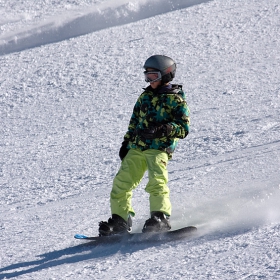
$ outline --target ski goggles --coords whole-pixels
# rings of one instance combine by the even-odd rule
[[[144,71],[145,79],[146,82],[151,82],[149,83],[154,82],[160,80],[161,80],[162,76],[160,72],[161,71]]]

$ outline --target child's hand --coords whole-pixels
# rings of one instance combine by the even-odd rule
[[[165,137],[170,135],[174,126],[168,124],[164,124],[162,125],[156,126],[152,126],[146,129],[140,130],[139,129],[138,134],[146,139],[152,139]]]
[[[128,141],[124,141],[123,140],[122,145],[119,152],[119,156],[122,161],[127,154],[129,150],[127,147],[127,146],[129,142]]]

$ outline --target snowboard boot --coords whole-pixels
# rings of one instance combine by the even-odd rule
[[[108,222],[101,221],[99,224],[99,236],[107,236],[119,234],[125,234],[131,231],[132,224],[132,220],[130,216],[128,217],[128,221],[125,221],[123,218],[116,214],[112,214],[112,218],[110,218],[109,217]]]
[[[142,230],[143,233],[148,232],[162,232],[167,231],[171,229],[171,226],[169,221],[169,217],[164,214],[165,213],[159,212],[152,212],[151,214],[151,218],[146,221]]]

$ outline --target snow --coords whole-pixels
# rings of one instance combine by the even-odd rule
[[[279,76],[280,54],[280,0],[236,0],[188,1],[177,0],[123,1],[103,0],[17,1],[0,1],[0,62],[1,66],[0,87],[0,192],[1,196],[0,227],[0,279],[280,279],[279,241],[280,221],[280,116],[280,81]],[[168,168],[173,211],[171,223],[174,229],[187,225],[197,225],[199,235],[192,239],[167,242],[128,244],[122,242],[111,245],[86,246],[72,237],[77,233],[97,235],[98,222],[110,217],[109,198],[112,181],[120,165],[118,153],[135,102],[145,85],[142,64],[152,54],[164,54],[173,58],[179,64],[174,82],[183,84],[191,112],[191,131],[188,137],[181,141]],[[147,180],[146,176],[134,193],[133,203],[136,215],[133,221],[133,232],[140,232],[144,222],[149,216],[148,195],[143,191]]]

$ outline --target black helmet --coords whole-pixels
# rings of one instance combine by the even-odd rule
[[[162,55],[153,55],[147,59],[143,67],[145,68],[143,69],[151,68],[160,71],[162,78],[161,77],[162,83],[166,83],[170,81],[172,81],[175,76],[176,68],[176,63],[169,57]]]

